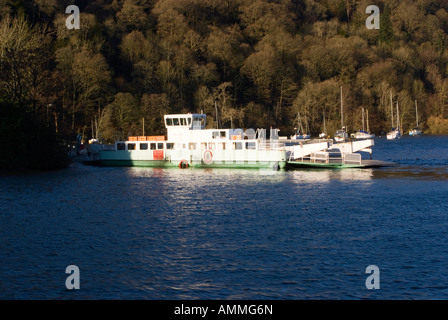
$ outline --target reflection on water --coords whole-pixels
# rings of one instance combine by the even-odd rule
[[[448,276],[445,271],[448,264],[447,179],[446,150],[448,139],[439,137],[422,137],[418,140],[402,139],[391,144],[384,140],[376,141],[375,159],[400,163],[400,167],[373,169],[267,171],[263,170],[118,168],[86,166],[76,163],[66,170],[38,174],[0,177],[0,290],[0,298],[15,299],[333,299],[404,299],[413,297],[443,299],[448,298]],[[81,290],[70,292],[65,291],[65,267],[76,264],[81,269]],[[373,263],[381,269],[381,289],[374,292],[365,289],[365,268]]]
[[[332,181],[370,181],[374,174],[374,169],[358,169],[354,168],[352,169],[306,169],[296,170],[292,171],[291,175],[292,179],[298,182],[320,182],[320,183]]]
[[[428,180],[433,180],[437,181],[444,180],[448,180],[448,166],[425,167],[407,166],[402,166],[404,167],[389,169],[375,170],[373,176],[375,178],[407,179]]]

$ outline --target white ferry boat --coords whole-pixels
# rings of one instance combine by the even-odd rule
[[[131,137],[126,141],[116,141],[112,150],[99,150],[98,155],[98,161],[99,165],[120,166],[176,167],[183,168],[195,167],[204,168],[266,168],[281,169],[286,166],[287,155],[285,145],[278,140],[278,130],[271,128],[269,141],[266,137],[266,129],[249,129],[244,132],[242,129],[205,129],[206,123],[206,114],[176,114],[164,116],[165,125],[167,132],[167,137],[163,136],[143,136]]]

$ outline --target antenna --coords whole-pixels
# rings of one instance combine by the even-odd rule
[[[216,123],[217,129],[219,129],[219,125],[218,112],[217,104],[217,100],[215,98],[215,107],[216,119]]]

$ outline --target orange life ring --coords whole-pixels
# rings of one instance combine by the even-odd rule
[[[189,165],[187,160],[181,160],[179,163],[179,168],[182,169],[186,169],[190,166]]]
[[[204,150],[203,157],[203,162],[206,164],[212,164],[213,162],[213,154],[211,150],[206,150],[205,152]]]

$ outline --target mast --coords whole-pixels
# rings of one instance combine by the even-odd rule
[[[400,131],[400,126],[399,113],[398,100],[396,104],[397,110],[397,129],[399,133]]]
[[[306,131],[305,133],[306,135],[309,134],[310,128],[308,124],[308,119],[305,115],[305,123]]]
[[[369,124],[368,109],[366,110],[366,114],[367,128],[367,132],[369,132],[370,134]]]
[[[418,113],[417,104],[417,100],[415,100],[416,117],[416,120],[417,128],[419,128],[419,120]]]
[[[364,117],[364,107],[362,107],[362,130],[365,131],[365,123],[364,120],[365,122]]]
[[[392,90],[390,93],[391,110],[391,124],[392,124],[391,128],[395,127],[394,126],[394,122],[393,109]]]
[[[215,98],[215,106],[216,122],[216,128],[219,129],[219,124],[218,113],[217,102]]]
[[[325,109],[323,112],[323,119],[324,129],[324,133],[327,134],[326,126],[325,115]]]
[[[341,127],[344,127],[344,123],[343,108],[343,100],[342,85],[340,88],[340,96],[341,112]]]

